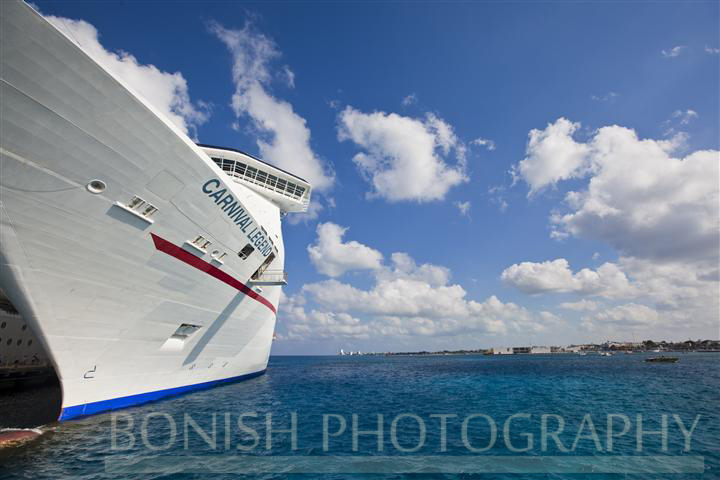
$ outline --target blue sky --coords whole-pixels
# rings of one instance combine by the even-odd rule
[[[127,80],[201,142],[241,148],[316,181],[314,213],[289,217],[284,228],[290,281],[279,316],[274,353],[334,353],[340,348],[359,350],[471,348],[526,344],[560,344],[617,339],[718,337],[718,186],[720,33],[717,2],[592,3],[548,2],[418,4],[330,3],[102,3],[37,1],[35,5]]]

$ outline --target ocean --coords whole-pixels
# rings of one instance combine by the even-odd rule
[[[250,380],[123,410],[41,427],[45,433],[29,444],[0,452],[0,478],[148,478],[231,478],[243,473],[250,478],[414,478],[568,478],[720,478],[720,353],[687,353],[675,364],[647,363],[642,360],[651,354],[615,355],[611,357],[570,355],[360,356],[271,357],[266,374]]]

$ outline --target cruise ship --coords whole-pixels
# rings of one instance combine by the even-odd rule
[[[52,416],[61,421],[259,375],[266,371],[282,287],[286,282],[281,221],[286,213],[307,211],[312,188],[305,180],[236,149],[197,144],[114,74],[108,72],[28,5],[18,0],[0,3],[1,22],[0,199],[0,381],[44,370],[56,377],[60,392]]]

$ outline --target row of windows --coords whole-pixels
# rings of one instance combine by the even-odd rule
[[[221,168],[233,176],[246,180],[274,191],[295,199],[300,199],[305,192],[305,188],[283,179],[264,171],[237,161],[213,157],[212,160]]]

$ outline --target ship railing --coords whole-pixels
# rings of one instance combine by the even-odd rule
[[[287,272],[280,270],[266,270],[258,275],[251,278],[248,282],[249,285],[287,285]]]

